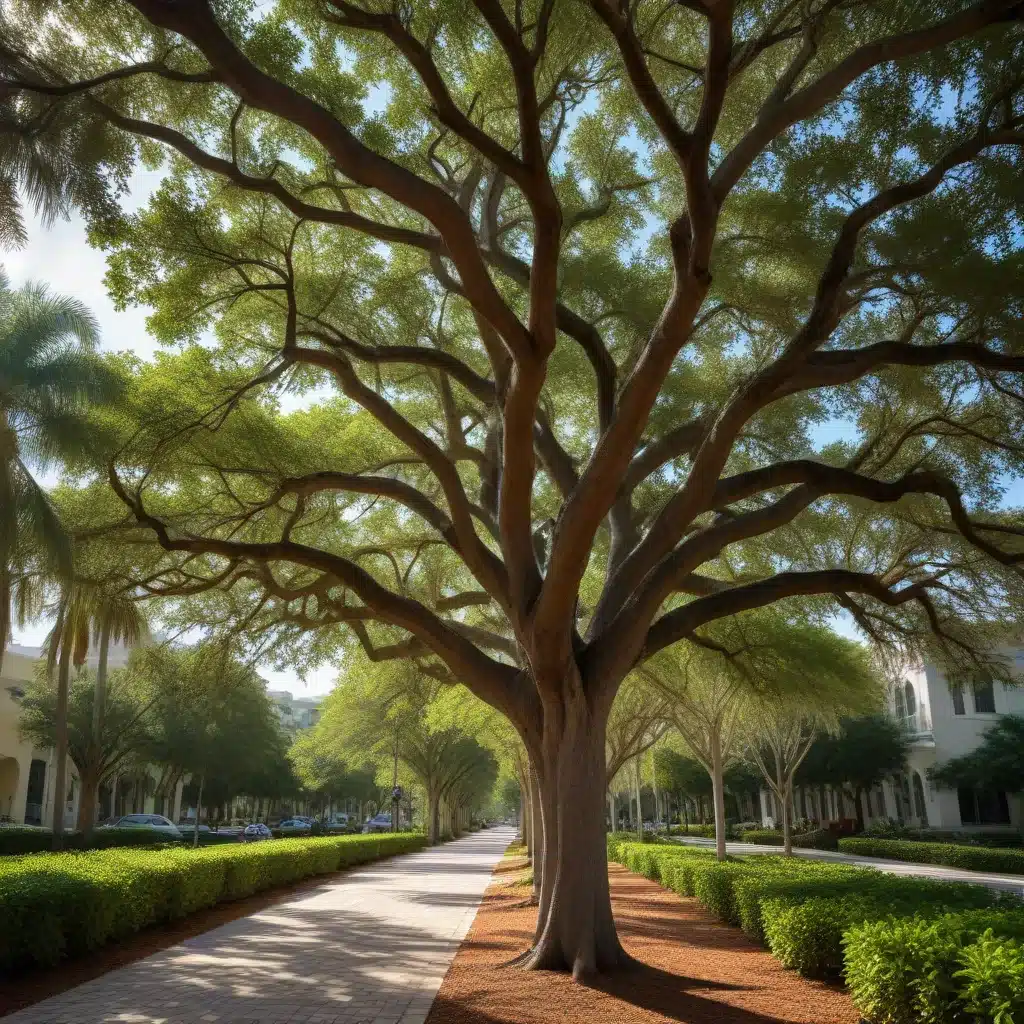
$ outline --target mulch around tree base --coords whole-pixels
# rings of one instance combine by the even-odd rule
[[[847,995],[836,987],[807,980],[781,967],[777,961],[738,929],[719,924],[694,900],[681,899],[674,893],[614,865],[610,870],[613,909],[623,945],[643,966],[596,982],[594,987],[574,983],[568,975],[502,966],[530,945],[537,909],[522,906],[528,889],[500,879],[488,890],[470,931],[449,968],[426,1024],[652,1024],[669,1021],[705,1024],[857,1024],[859,1017]]]

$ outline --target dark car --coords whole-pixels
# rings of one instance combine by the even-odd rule
[[[245,827],[239,834],[239,841],[244,842],[254,842],[258,841],[269,840],[273,838],[272,833],[268,826],[262,823],[254,823]]]

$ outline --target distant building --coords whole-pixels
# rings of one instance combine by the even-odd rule
[[[39,748],[21,739],[18,729],[20,704],[26,685],[35,675],[44,653],[38,648],[10,644],[6,651],[0,676],[0,822],[22,823],[51,826],[53,818],[54,796],[51,783],[54,766],[54,750]],[[118,814],[141,812],[177,814],[180,806],[180,785],[173,801],[154,798],[150,781],[141,777],[112,779],[111,785],[100,787],[99,818]],[[66,827],[74,826],[77,817],[80,791],[78,775],[73,761],[69,757],[67,789],[64,801],[64,822]],[[117,643],[109,648],[108,665],[111,670],[123,667],[127,662],[131,650]],[[95,669],[99,653],[92,649],[86,661],[87,667]]]
[[[319,720],[321,699],[309,697],[295,697],[288,691],[267,689],[267,693],[274,705],[283,728],[289,735],[316,725]]]
[[[1024,795],[966,788],[954,791],[937,788],[928,778],[928,770],[934,765],[970,753],[981,744],[985,731],[1006,714],[1024,715],[1024,677],[1018,687],[991,680],[964,687],[952,686],[938,667],[928,662],[906,670],[889,688],[889,713],[906,727],[912,743],[905,771],[887,780],[865,797],[864,820],[893,819],[910,826],[950,830],[1024,828]],[[797,818],[836,820],[857,817],[851,797],[826,789],[823,808],[821,791],[816,787],[798,788],[794,798]],[[766,823],[779,821],[778,804],[767,790],[761,791],[762,818]],[[1024,648],[1010,652],[1020,676],[1024,676]]]

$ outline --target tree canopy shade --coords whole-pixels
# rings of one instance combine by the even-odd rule
[[[726,648],[716,623],[780,601],[790,615],[845,611],[879,641],[937,645],[951,662],[969,661],[1020,609],[1024,526],[998,505],[1004,474],[1022,472],[1021,36],[1019,0],[774,0],[632,0],[473,0],[362,6],[352,0],[12,0],[0,45],[5,121],[22,133],[42,113],[102,121],[110,141],[108,181],[134,157],[171,160],[159,195],[135,217],[95,219],[93,239],[110,250],[110,285],[120,302],[149,302],[156,334],[183,347],[137,373],[124,441],[110,461],[109,481],[141,525],[154,532],[174,564],[151,588],[177,594],[215,586],[217,616],[275,628],[274,643],[347,624],[374,658],[417,657],[431,673],[460,680],[514,723],[536,767],[546,824],[534,966],[567,966],[580,974],[622,963],[601,864],[604,724],[621,679],[640,661],[676,643]],[[302,393],[306,408],[285,416],[276,402],[281,389]],[[839,419],[847,428],[829,445],[821,428]]]

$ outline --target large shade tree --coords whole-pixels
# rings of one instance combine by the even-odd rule
[[[112,249],[110,283],[120,301],[152,304],[151,329],[168,340],[214,335],[143,374],[135,389],[137,418],[109,476],[133,514],[179,562],[167,587],[222,587],[227,616],[293,631],[354,626],[373,657],[414,657],[436,674],[460,680],[514,722],[536,768],[545,822],[545,866],[532,965],[586,972],[622,964],[603,868],[604,725],[620,682],[638,662],[674,644],[707,644],[709,623],[782,600],[849,614],[879,641],[938,645],[950,661],[970,660],[990,637],[961,627],[966,618],[1001,626],[1020,606],[1021,521],[996,509],[1004,472],[1021,472],[1021,16],[1020,0],[772,0],[632,0],[468,0],[364,6],[352,0],[20,0],[7,4],[1,49],[5,125],[22,132],[47,112],[101,122],[111,144],[107,182],[133,157],[172,158],[162,190],[136,218],[96,220],[94,239]],[[280,416],[275,393],[287,385],[305,392],[306,412]],[[826,447],[816,426],[839,418],[845,429]]]

